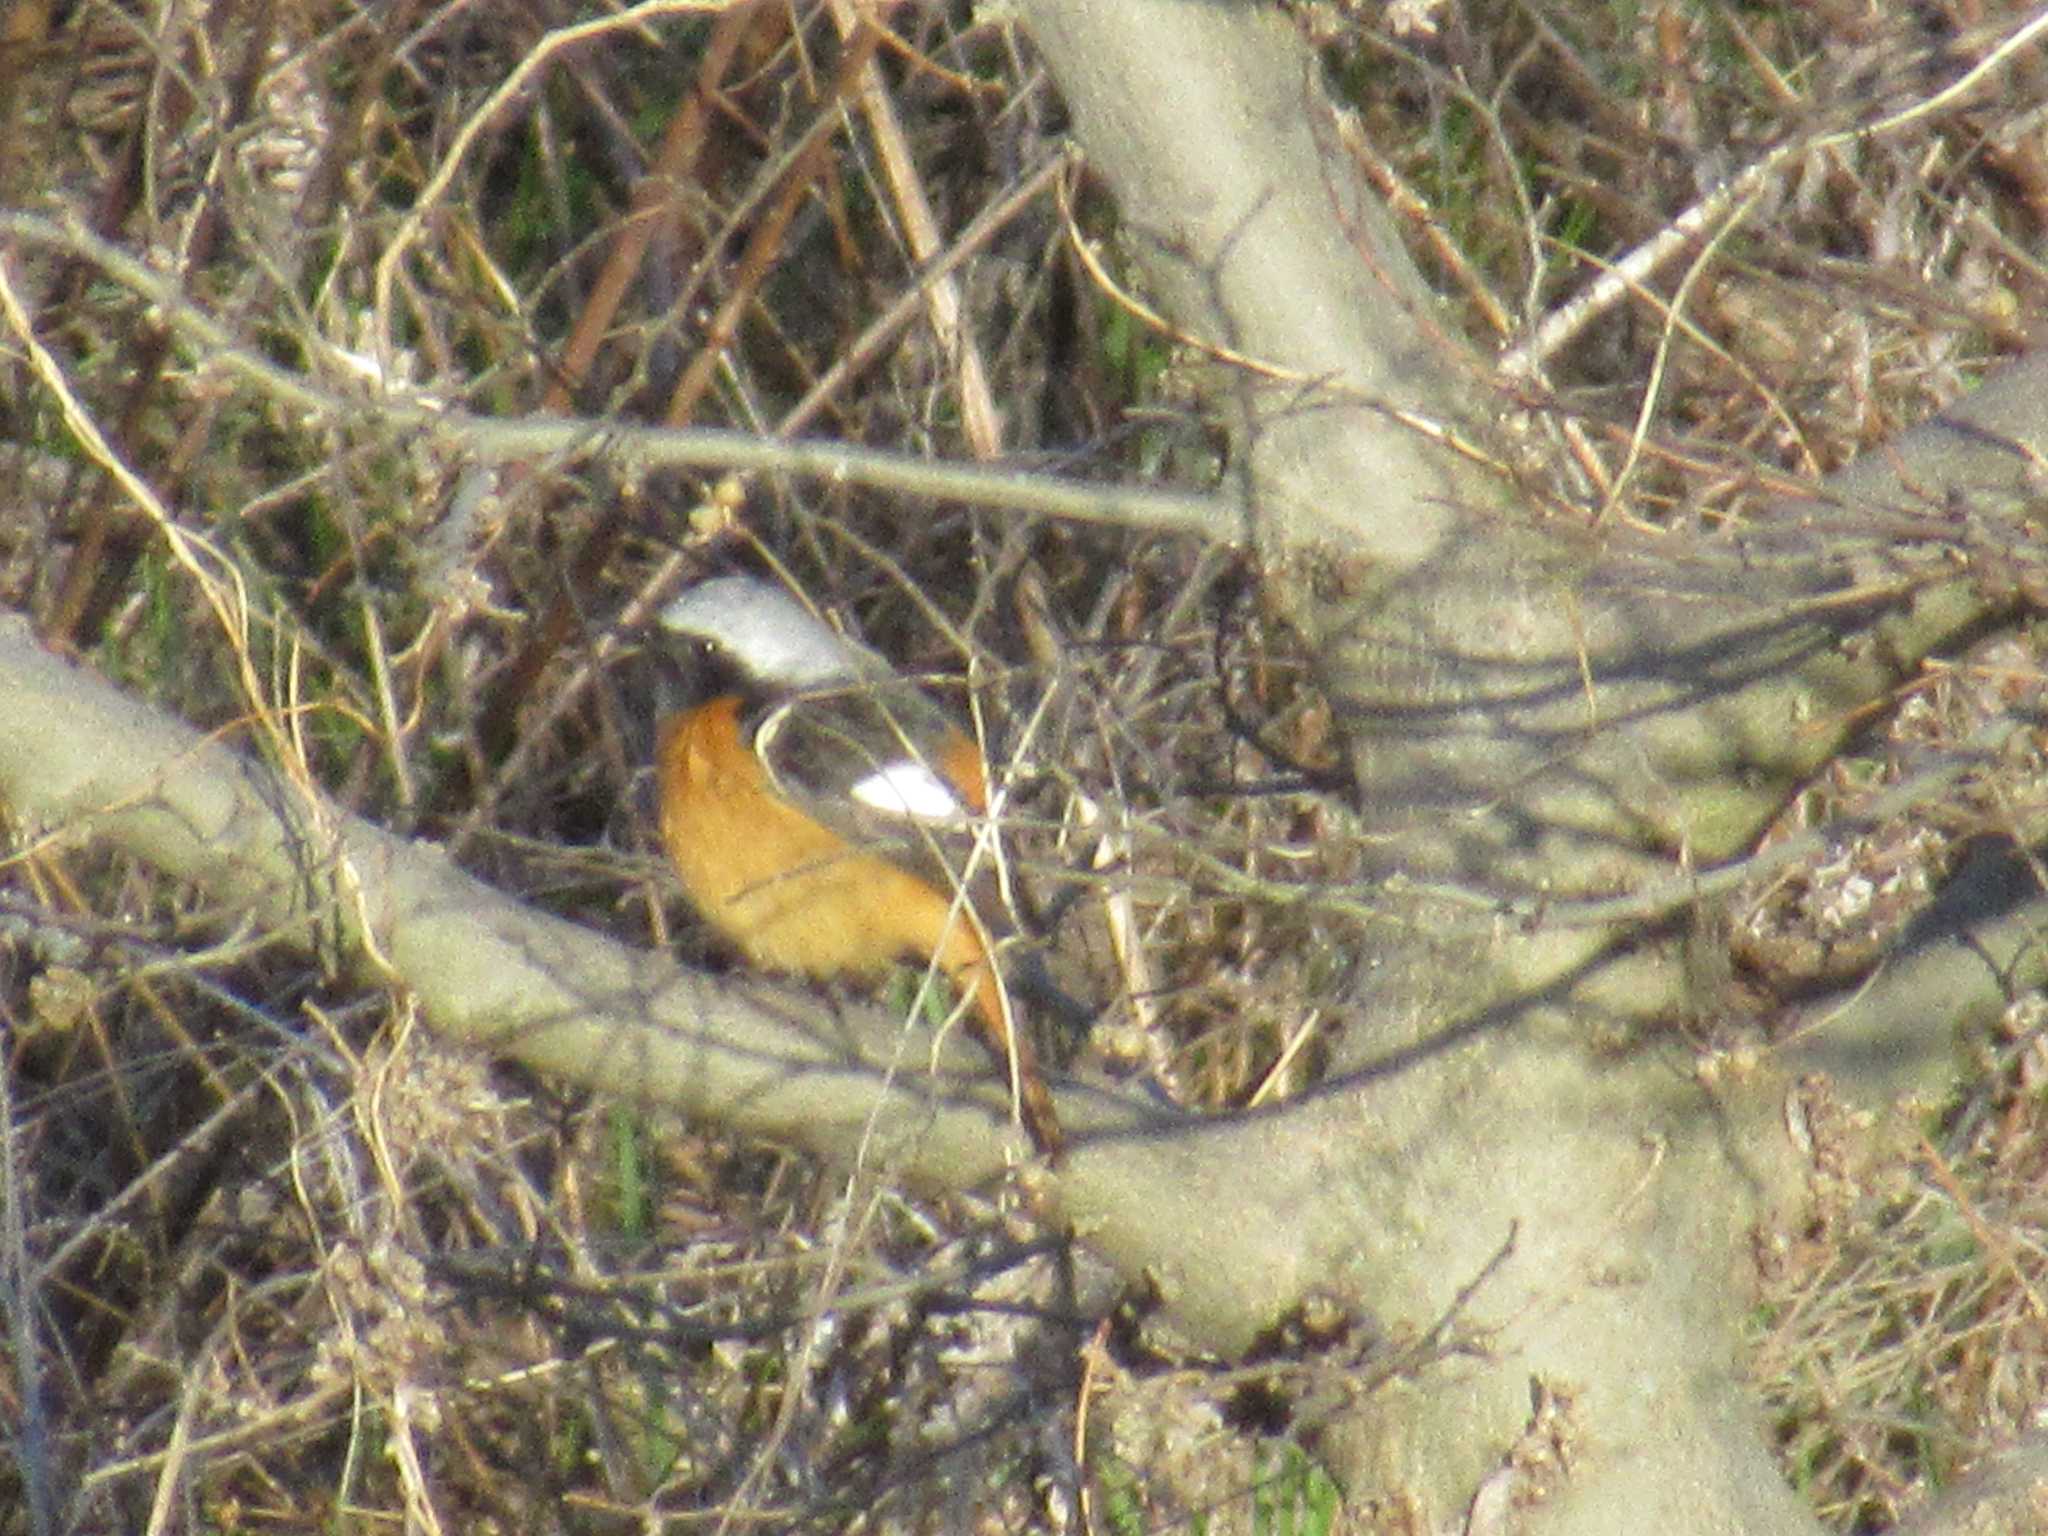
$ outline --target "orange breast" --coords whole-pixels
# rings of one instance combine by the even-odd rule
[[[689,897],[705,918],[757,965],[819,977],[877,978],[902,957],[935,961],[971,1001],[974,1027],[996,1058],[1015,1068],[1025,1122],[1039,1148],[1057,1158],[1062,1144],[1058,1120],[1027,1041],[1011,1029],[1005,998],[975,918],[944,892],[886,859],[860,851],[828,828],[769,791],[761,766],[740,725],[741,700],[727,695],[669,720],[662,730],[657,759],[661,835]],[[978,753],[971,764],[940,765],[980,806],[986,800]]]
[[[845,974],[874,977],[903,957],[938,958],[950,971],[980,961],[984,952],[968,915],[955,912],[950,897],[884,858],[861,852],[802,811],[769,793],[757,757],[742,736],[739,699],[726,696],[669,721],[659,747],[658,770],[662,839],[692,901],[706,918],[758,965],[823,977]]]

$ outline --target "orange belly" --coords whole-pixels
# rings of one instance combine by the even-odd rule
[[[739,699],[728,696],[672,719],[664,728],[656,756],[661,836],[691,901],[710,923],[756,965],[825,979],[840,976],[876,980],[902,958],[936,962],[971,1001],[976,1029],[996,1058],[1017,1069],[1025,1121],[1040,1149],[1056,1156],[1062,1142],[1055,1114],[1028,1044],[1010,1029],[1005,999],[974,917],[949,895],[887,859],[855,849],[837,834],[767,790],[760,764],[741,731]]]
[[[937,958],[950,969],[980,961],[984,953],[970,918],[945,895],[885,858],[860,852],[802,811],[765,791],[758,762],[740,734],[737,699],[726,698],[672,721],[661,743],[658,771],[663,841],[689,896],[702,914],[755,964],[825,978],[841,975],[876,978],[902,957]]]

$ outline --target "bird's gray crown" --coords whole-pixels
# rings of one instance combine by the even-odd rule
[[[661,611],[660,622],[667,632],[709,640],[761,681],[796,687],[814,687],[872,676],[881,663],[873,654],[836,633],[782,588],[743,575],[708,580],[682,592]]]

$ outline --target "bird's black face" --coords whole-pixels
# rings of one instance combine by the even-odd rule
[[[656,626],[649,631],[645,650],[653,663],[658,718],[666,716],[723,695],[734,694],[750,697],[755,693],[747,673],[724,647],[705,637]]]

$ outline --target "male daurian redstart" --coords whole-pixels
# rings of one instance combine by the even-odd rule
[[[1024,1125],[1041,1152],[1057,1157],[1063,1138],[1029,1041],[1012,1024],[1008,998],[996,972],[988,928],[943,852],[988,811],[987,770],[977,744],[925,690],[874,653],[835,632],[782,589],[748,576],[709,579],[681,593],[660,615],[666,644],[723,673],[728,683],[664,719],[656,753],[662,841],[695,908],[755,965],[812,976],[877,980],[903,959],[936,963],[966,999],[978,1035],[1013,1077]]]

